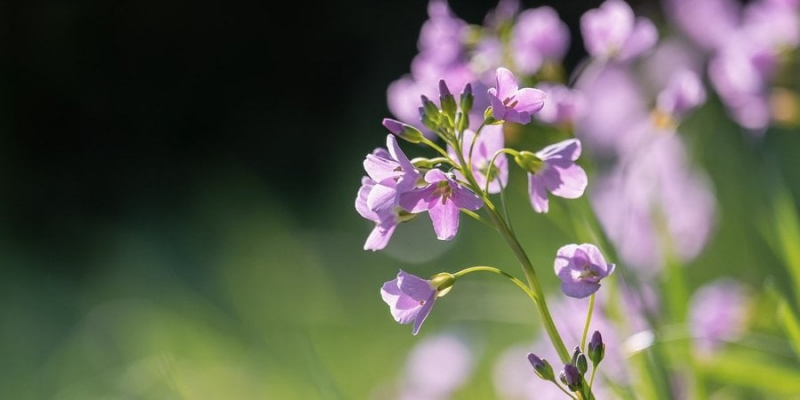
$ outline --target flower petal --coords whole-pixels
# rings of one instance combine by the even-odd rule
[[[435,199],[433,195],[437,185],[429,185],[429,186],[400,194],[399,199],[399,205],[408,212],[414,213],[418,213],[426,211],[430,208],[429,204],[431,199]]]
[[[500,121],[505,120],[506,116],[506,112],[507,110],[501,99],[496,96],[494,92],[495,92],[494,88],[490,88],[488,91],[488,95],[492,109],[493,117]]]
[[[357,211],[363,218],[368,219],[374,222],[378,222],[381,220],[376,213],[367,206],[367,198],[376,183],[371,178],[364,176],[366,177],[362,177],[362,185],[359,189],[357,197],[355,201],[355,207]]]
[[[533,88],[524,88],[517,91],[513,100],[518,103],[513,108],[518,111],[522,112],[526,112],[531,114],[537,112],[543,108],[546,97],[546,93],[541,90]]]
[[[578,247],[588,256],[588,257],[591,264],[600,267],[603,273],[603,277],[609,275],[613,269],[613,264],[608,265],[605,260],[603,255],[597,247],[591,244],[583,244]]]
[[[497,97],[502,101],[514,94],[518,91],[518,87],[517,82],[513,74],[510,70],[501,67],[496,70],[497,93]]]
[[[534,211],[541,213],[547,213],[549,209],[549,204],[547,196],[547,192],[543,181],[539,174],[528,174],[529,186],[529,197]]]
[[[411,274],[409,274],[401,270],[398,275],[397,279],[399,288],[402,293],[417,301],[423,301],[429,298],[430,294],[436,290],[431,286],[430,281],[421,278]]]
[[[578,159],[582,150],[581,142],[577,139],[569,139],[548,146],[544,148],[536,153],[537,157],[545,161],[552,160],[563,160],[574,161]]]
[[[452,239],[457,234],[459,223],[459,210],[458,208],[451,199],[446,199],[442,202],[437,199],[436,203],[428,211],[432,221],[433,227],[438,239],[448,241]]]
[[[542,173],[545,186],[553,195],[569,199],[574,199],[582,196],[588,184],[588,180],[585,170],[576,164],[571,164],[566,168],[552,167]]]
[[[390,214],[394,208],[398,203],[398,191],[394,188],[378,184],[373,186],[372,190],[369,193],[367,199],[367,207],[379,216]]]
[[[426,173],[424,180],[429,183],[434,184],[444,180],[448,180],[448,176],[442,171],[438,169],[432,169]]]
[[[601,285],[597,283],[585,282],[563,282],[561,286],[562,291],[569,297],[578,298],[584,298],[589,296],[594,293],[599,289]]]
[[[430,313],[435,303],[436,297],[435,291],[424,304],[420,309],[415,318],[413,328],[412,334],[417,335],[422,324]]]
[[[395,221],[387,221],[387,222],[376,225],[371,232],[366,241],[364,246],[364,250],[369,250],[376,251],[385,248],[392,236],[397,224]]]
[[[451,187],[456,186],[453,188],[452,201],[457,208],[462,208],[475,211],[483,206],[483,200],[479,196],[468,189],[458,184],[451,184]]]
[[[633,31],[623,45],[618,55],[619,60],[623,61],[630,60],[640,55],[655,45],[658,40],[658,32],[653,22],[646,18],[637,18]]]

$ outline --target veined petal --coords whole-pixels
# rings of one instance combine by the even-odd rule
[[[451,199],[445,199],[444,202],[437,199],[435,205],[428,210],[436,234],[438,239],[448,241],[455,237],[458,230],[459,222],[459,209],[453,202]]]
[[[362,184],[359,189],[357,197],[355,201],[355,207],[358,213],[364,218],[376,222],[381,221],[377,214],[368,207],[367,202],[368,196],[376,183],[370,178],[366,176],[362,178]]]
[[[414,275],[406,273],[401,270],[397,276],[398,283],[397,285],[402,293],[417,301],[423,301],[429,298],[433,291],[435,294],[435,289],[431,286],[430,282]]]
[[[583,168],[575,164],[571,164],[565,168],[553,166],[542,173],[545,186],[553,195],[569,199],[574,199],[582,196],[588,184],[588,178]]]
[[[453,188],[452,201],[457,208],[462,208],[475,211],[483,206],[483,200],[479,196],[463,186],[456,184],[451,184],[451,187],[456,186]]]
[[[425,302],[418,312],[414,321],[413,329],[412,334],[417,335],[422,324],[431,312],[432,308],[435,303],[436,297],[435,291]]]
[[[434,184],[444,180],[449,180],[447,175],[442,171],[438,169],[432,169],[426,173],[424,180],[429,183]]]
[[[394,208],[398,203],[398,193],[395,188],[379,184],[374,185],[367,198],[367,207],[376,213],[379,217],[392,212]]]
[[[489,88],[488,95],[492,109],[493,117],[498,120],[505,120],[506,116],[506,112],[507,110],[501,99],[500,99],[493,93],[495,88]]]
[[[370,250],[375,251],[384,249],[391,238],[396,227],[396,222],[390,223],[386,223],[376,224],[367,239],[364,246],[364,250]]]
[[[594,293],[599,289],[601,285],[597,283],[585,282],[563,282],[561,286],[562,291],[568,296],[575,298],[584,298],[589,296]]]
[[[543,108],[546,97],[545,92],[534,88],[524,88],[517,91],[513,100],[518,103],[513,108],[518,111],[522,112],[535,113]]]
[[[497,97],[502,101],[514,94],[518,91],[518,87],[517,82],[513,74],[510,70],[501,67],[496,70],[497,93]]]
[[[387,137],[387,148],[393,159],[397,161],[401,168],[405,172],[410,172],[415,170],[413,165],[404,153],[398,143],[395,135],[389,134]]]
[[[541,213],[547,213],[549,209],[549,205],[546,188],[542,179],[538,174],[528,174],[529,186],[529,197],[534,211]]]
[[[402,173],[396,170],[399,165],[397,162],[371,154],[368,154],[363,164],[368,175],[377,182],[384,182],[400,175]]]
[[[609,266],[613,272],[613,264],[607,265],[605,260],[602,254],[599,249],[595,246],[590,244],[584,244],[579,247],[588,257],[591,264],[599,266],[604,274],[603,276],[610,275]]]
[[[429,204],[431,199],[434,199],[433,194],[436,188],[436,185],[429,185],[429,186],[400,194],[399,199],[399,205],[408,212],[414,213],[418,213],[426,211],[430,208]]]
[[[575,253],[576,249],[578,248],[578,244],[570,244],[562,247],[557,251],[557,255],[554,264],[554,269],[557,276],[562,277],[562,274],[565,274],[564,271],[569,269],[572,257]],[[569,276],[567,273],[565,276]]]
[[[536,153],[537,157],[545,161],[554,159],[574,161],[580,157],[582,150],[581,142],[577,139],[568,139],[548,146]]]

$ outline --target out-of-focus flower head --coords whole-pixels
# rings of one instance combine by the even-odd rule
[[[471,159],[474,177],[481,188],[485,188],[487,180],[489,180],[488,193],[499,193],[506,185],[508,181],[508,161],[505,154],[501,154],[495,159],[494,168],[492,166],[491,179],[488,179],[487,174],[490,164],[495,152],[504,148],[504,134],[502,125],[489,125],[484,126],[479,136],[475,139],[475,135],[473,131],[469,130],[464,131],[462,138],[462,150],[466,159]],[[453,159],[456,159],[455,151],[448,146],[448,151]],[[465,180],[462,173],[457,170],[453,173],[460,179]],[[475,144],[472,150],[471,158],[469,153],[474,138]]]
[[[451,394],[466,384],[474,369],[475,356],[469,345],[457,335],[451,334],[438,334],[433,336],[427,336],[412,349],[407,359],[405,369],[405,376],[401,384],[401,392],[400,399],[406,400],[442,400],[450,398]]]
[[[519,16],[513,30],[511,40],[511,50],[513,59],[517,69],[524,74],[536,74],[545,62],[559,63],[568,49],[570,41],[569,29],[565,23],[561,21],[557,12],[550,7],[545,6],[523,11]]]
[[[564,125],[571,126],[585,114],[586,108],[586,102],[585,97],[582,92],[576,89],[571,89],[559,84],[550,84],[544,83],[537,87],[545,93],[547,99],[543,107],[535,116],[539,120],[545,123],[553,125]]]
[[[591,56],[600,59],[615,59],[621,61],[628,61],[642,54],[654,46],[658,40],[658,32],[654,24],[649,19],[642,17],[636,18],[633,11],[624,0],[607,0],[598,8],[587,11],[581,18],[580,24],[585,46]]]
[[[709,237],[714,223],[715,200],[707,182],[702,176],[689,168],[682,142],[674,133],[660,132],[651,124],[642,127],[640,144],[629,152],[610,173],[600,175],[594,187],[592,203],[601,223],[618,250],[621,261],[651,277],[657,273],[663,265],[665,250],[662,245],[666,239],[678,259],[686,263],[699,254]]]
[[[437,296],[437,288],[429,281],[405,272],[401,270],[398,274],[396,279],[385,282],[381,289],[381,295],[384,301],[389,305],[391,314],[398,323],[403,324],[413,323],[413,335],[417,334],[422,324],[431,311]]]
[[[705,50],[712,51],[722,46],[736,30],[740,23],[741,4],[736,0],[665,0],[664,5],[667,13],[680,29],[695,42]]]
[[[691,298],[689,308],[689,327],[693,337],[695,348],[704,354],[709,355],[718,350],[724,341],[732,341],[738,339],[744,331],[746,325],[747,315],[750,300],[744,287],[733,279],[723,278],[699,288]]]
[[[519,153],[515,158],[516,163],[528,173],[529,191],[529,197],[534,211],[541,213],[547,213],[549,209],[548,191],[556,196],[569,199],[574,199],[582,196],[588,183],[588,177],[582,167],[575,163],[581,153],[581,142],[576,139],[570,139],[546,147],[535,154],[525,151]]]
[[[679,70],[673,74],[667,85],[659,94],[657,98],[657,106],[658,110],[674,118],[680,118],[695,108],[705,103],[706,97],[705,89],[700,78],[695,72],[688,70]]]
[[[418,213],[427,211],[432,221],[438,240],[452,240],[459,229],[459,209],[476,210],[483,206],[483,200],[477,195],[456,181],[452,175],[445,173],[438,169],[434,169],[427,172],[424,179],[429,185],[404,193],[400,197],[400,206],[412,213]]]

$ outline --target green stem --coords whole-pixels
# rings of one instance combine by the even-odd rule
[[[588,309],[587,316],[583,333],[580,347],[582,352],[586,353],[586,340],[589,328],[593,313],[595,302],[595,294],[593,293],[590,297],[589,307]]]
[[[577,398],[570,393],[559,384],[555,381],[550,381],[552,382],[563,392],[572,399],[575,400],[577,400]]]
[[[460,209],[461,212],[467,215],[480,222],[485,224],[490,227],[494,229],[496,229],[496,227],[478,214],[470,210],[464,209]]]
[[[590,376],[589,386],[589,390],[591,390],[593,386],[593,382],[595,378],[596,371],[599,364],[597,364],[593,366],[591,375]]]
[[[510,274],[504,271],[494,267],[488,266],[474,266],[462,270],[452,274],[457,278],[473,272],[483,271],[484,272],[490,272],[501,275],[509,279],[517,286],[525,292],[532,300],[536,301],[536,297],[524,283],[517,278]]]
[[[472,189],[477,193],[482,193],[488,214],[492,221],[516,256],[524,272],[529,288],[536,300],[534,301],[545,329],[562,362],[567,363],[571,361],[571,357],[555,325],[546,303],[543,290],[536,275],[536,273],[527,255],[519,242],[510,230],[505,222],[477,183],[472,173],[471,169],[465,168],[465,175]],[[458,146],[454,146],[455,151],[459,161],[462,165],[466,165],[462,151]]]
[[[428,139],[423,137],[422,142],[435,150],[443,156],[449,160],[450,158],[448,153],[435,143]]]

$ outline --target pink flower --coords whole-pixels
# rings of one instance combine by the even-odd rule
[[[542,109],[546,95],[541,90],[530,88],[525,88],[519,89],[518,85],[511,71],[505,68],[498,68],[496,72],[496,79],[497,83],[496,88],[489,88],[488,92],[494,118],[498,120],[526,124],[531,121],[531,115]]]

